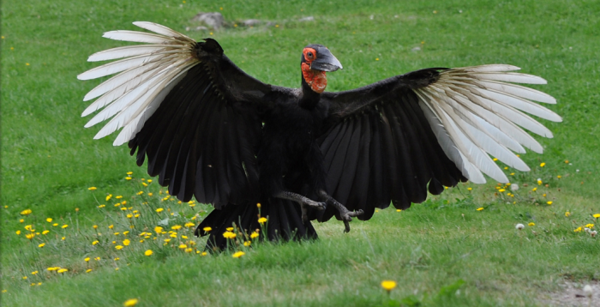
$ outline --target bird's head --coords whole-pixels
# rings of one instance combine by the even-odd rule
[[[301,60],[301,67],[303,79],[306,83],[314,92],[321,93],[324,91],[327,85],[326,72],[335,71],[343,68],[338,59],[334,56],[331,53],[325,46],[314,44],[306,46],[303,50]]]

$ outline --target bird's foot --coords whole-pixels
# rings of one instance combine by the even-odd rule
[[[346,207],[329,195],[324,191],[320,191],[320,197],[326,200],[326,202],[334,206],[338,211],[343,222],[344,222],[345,228],[344,233],[348,233],[350,230],[349,222],[352,221],[352,217],[356,217],[361,215],[364,213],[363,210],[353,211],[348,210]]]

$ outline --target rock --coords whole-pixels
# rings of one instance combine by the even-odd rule
[[[316,19],[312,16],[307,16],[309,17],[304,17],[300,19],[299,20],[299,21],[304,22],[309,21],[313,21]]]
[[[210,13],[206,13],[200,12],[191,20],[201,22],[203,23],[210,28],[217,30],[223,27],[224,23],[224,19],[221,13],[217,12]]]
[[[263,21],[256,19],[249,19],[244,21],[243,20],[243,25],[247,27],[259,25]]]

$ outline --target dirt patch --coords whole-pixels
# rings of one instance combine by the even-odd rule
[[[588,283],[583,283],[567,282],[562,285],[562,289],[556,292],[549,293],[547,297],[543,299],[543,303],[552,306],[584,307],[600,307],[600,282],[596,281]],[[584,291],[585,285],[589,285],[588,291]],[[591,288],[591,298],[590,294],[589,288]]]

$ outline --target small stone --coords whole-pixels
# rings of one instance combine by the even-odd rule
[[[299,21],[304,22],[309,21],[313,21],[316,19],[312,16],[307,16],[309,17],[304,17],[300,19],[299,20]]]
[[[262,21],[257,19],[249,19],[244,21],[243,20],[243,25],[247,27],[259,25]]]
[[[217,30],[223,27],[224,23],[224,19],[221,13],[217,12],[211,13],[207,13],[201,12],[191,19],[194,21],[201,22],[205,24],[207,26],[216,30]]]

